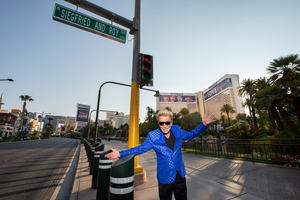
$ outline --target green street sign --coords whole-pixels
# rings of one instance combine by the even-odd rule
[[[81,29],[100,35],[114,40],[123,43],[127,42],[126,41],[126,37],[127,31],[123,29],[121,29],[115,26],[111,25],[99,20],[78,12],[74,10],[67,8],[58,4],[55,4],[53,15],[53,20],[61,22]]]

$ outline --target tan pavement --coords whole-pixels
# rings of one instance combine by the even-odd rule
[[[187,173],[186,177],[187,181],[188,195],[188,200],[216,200],[229,199],[242,200],[247,199],[256,200],[269,199],[275,200],[300,199],[300,169],[267,164],[255,163],[207,157],[185,153],[183,153],[183,157]],[[139,156],[139,164],[146,170],[147,180],[145,183],[134,188],[134,200],[159,200],[156,173],[156,153],[152,150]],[[82,144],[81,148],[78,166],[70,200],[96,200],[96,189],[91,189],[92,175],[89,175],[89,169],[84,146]],[[127,143],[123,143],[119,141],[113,141],[101,140],[105,145],[105,151],[111,147],[120,150],[127,149]]]

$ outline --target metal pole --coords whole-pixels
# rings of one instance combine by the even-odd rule
[[[98,93],[97,108],[96,114],[95,127],[94,141],[96,144],[97,138],[98,122],[99,110],[100,106],[101,90],[104,85],[108,83],[110,83],[126,86],[131,87],[130,85],[119,83],[111,81],[108,81],[104,83],[100,86]]]
[[[75,5],[91,12],[95,14],[105,18],[116,23],[121,25],[129,29],[133,29],[132,25],[133,25],[132,21],[125,18],[117,14],[105,9],[90,2],[85,0],[65,0],[65,1]]]
[[[96,142],[97,138],[98,122],[99,111],[103,111],[104,110],[99,110],[100,106],[101,90],[104,85],[109,83],[114,84],[130,87],[132,86],[130,85],[116,82],[110,81],[108,81],[104,83],[100,86],[98,93],[97,105],[97,109],[95,122],[95,127],[94,138],[94,142]],[[144,88],[140,88],[143,90],[152,91],[152,92],[156,92],[157,93],[153,96],[155,96],[159,95],[159,91],[157,90],[153,90]],[[136,124],[139,125],[139,124],[140,123]]]
[[[90,121],[91,115],[93,111],[96,111],[96,109],[95,109],[91,111],[89,119],[88,133],[88,137],[89,139],[90,125]],[[107,112],[119,112],[117,111],[103,110],[98,110],[100,111]]]
[[[136,0],[135,3],[135,16],[133,21],[135,28],[136,26],[136,30],[134,33],[133,59],[132,74],[131,99],[130,108],[130,119],[129,128],[128,145],[128,149],[139,145],[139,95],[138,74],[138,55],[140,52],[140,14],[141,0]],[[135,155],[134,162],[134,173],[143,172],[143,168],[142,167],[138,165],[138,161],[139,157]]]
[[[0,79],[0,81],[6,81],[15,82],[13,81],[15,80],[11,79],[7,78],[9,79]]]

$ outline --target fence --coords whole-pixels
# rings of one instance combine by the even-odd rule
[[[290,166],[296,166],[300,167],[300,159],[299,155],[300,147],[300,139],[202,139],[204,140],[197,139],[187,141],[183,141],[182,150],[190,152],[194,152],[195,154],[208,155],[214,155],[219,157],[234,157],[248,159],[254,163],[256,161],[266,161],[270,163],[283,164]]]

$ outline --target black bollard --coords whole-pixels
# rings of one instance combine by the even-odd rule
[[[92,183],[91,187],[92,189],[96,189],[97,188],[97,184],[98,172],[99,164],[100,154],[104,151],[95,151],[94,153],[94,157],[92,169]]]
[[[112,200],[133,200],[134,198],[134,154],[130,154],[114,162],[111,166],[110,188],[109,199]]]
[[[97,190],[96,199],[99,200],[108,200],[109,192],[110,175],[111,165],[112,164],[114,160],[109,160],[109,159],[105,157],[105,155],[112,152],[111,150],[107,150],[100,153],[99,165],[97,181]]]

